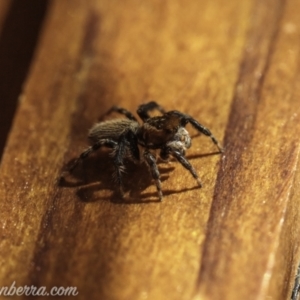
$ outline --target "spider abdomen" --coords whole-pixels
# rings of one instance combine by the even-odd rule
[[[136,122],[128,119],[116,119],[114,120],[110,120],[98,123],[97,123],[91,128],[89,132],[88,137],[92,143],[95,143],[101,139],[106,139],[108,138],[117,141],[122,133],[127,130],[131,130],[135,133],[140,125]]]

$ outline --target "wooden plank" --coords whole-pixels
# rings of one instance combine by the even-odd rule
[[[299,141],[297,134],[299,123],[299,62],[299,21],[294,11],[297,2],[289,1],[284,8],[279,2],[270,9],[271,2],[265,1],[255,7],[253,15],[255,19],[254,24],[261,27],[264,22],[270,24],[263,32],[253,26],[254,30],[249,33],[250,44],[246,50],[245,59],[238,84],[237,91],[227,129],[225,145],[230,145],[226,152],[234,154],[225,156],[220,169],[205,242],[199,281],[200,298],[219,299],[220,295],[226,295],[223,299],[246,299],[251,294],[260,299],[265,299],[270,279],[277,262],[274,258],[281,240],[287,244],[286,237],[280,237],[285,218],[288,205],[291,200],[290,194],[293,186],[299,151]],[[212,282],[222,287],[218,289],[211,289]],[[247,276],[240,276],[241,272],[245,272]],[[229,171],[235,176],[227,176]],[[273,275],[282,279],[282,275]],[[277,293],[269,291],[273,295]],[[277,296],[278,299],[285,299]],[[290,216],[298,213],[294,212]]]
[[[289,299],[299,253],[298,229],[299,173],[296,169],[299,152],[299,67],[299,5],[296,0],[278,1],[221,1],[160,1],[142,2],[134,0],[118,1],[55,0],[51,3],[32,68],[28,77],[0,169],[0,264],[1,268],[0,279],[2,286],[10,286],[14,280],[19,285],[52,286],[77,286],[80,299],[267,299]],[[160,203],[146,166],[129,164],[124,179],[126,198],[122,202],[111,180],[113,166],[107,151],[102,151],[86,160],[74,173],[59,181],[63,168],[86,147],[86,132],[112,104],[118,104],[134,112],[139,104],[154,99],[168,110],[176,109],[190,114],[210,129],[227,148],[223,157],[215,153],[216,149],[208,138],[195,136],[187,156],[198,172],[204,186],[200,190],[191,176],[178,163],[160,164],[164,201]],[[188,126],[192,136],[197,134]]]

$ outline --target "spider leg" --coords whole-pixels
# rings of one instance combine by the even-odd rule
[[[188,120],[191,125],[196,129],[205,135],[209,137],[210,137],[213,142],[218,148],[220,152],[224,152],[224,151],[223,147],[222,147],[214,136],[209,129],[200,124],[199,122],[192,118],[191,118]]]
[[[100,147],[105,146],[109,148],[114,148],[117,144],[116,142],[110,139],[102,139],[97,142],[83,151],[80,155],[75,161],[71,167],[70,166],[69,172],[72,173],[79,163],[81,161],[88,157],[90,153],[95,151],[99,149]]]
[[[123,198],[124,194],[123,187],[122,173],[123,173],[125,169],[123,161],[127,154],[128,149],[134,159],[139,160],[140,157],[139,152],[137,141],[137,139],[134,133],[130,130],[129,130],[127,131],[126,131],[121,135],[119,139],[113,155],[115,168],[115,179],[119,187],[120,193]]]
[[[120,114],[124,115],[129,119],[134,121],[138,121],[137,120],[132,113],[125,109],[117,106],[113,106],[99,119],[103,119],[106,116],[112,113],[112,112],[116,112]]]
[[[160,152],[160,154],[159,154],[161,159],[164,161],[168,161],[170,157],[170,152],[169,147],[163,147]]]
[[[144,155],[146,162],[150,168],[152,176],[152,177],[155,181],[156,186],[160,202],[161,200],[162,202],[163,196],[161,186],[160,174],[158,169],[155,156],[150,152],[146,149],[144,153]]]
[[[171,115],[173,114],[181,118],[182,125],[184,126],[188,123],[189,123],[198,131],[209,137],[210,137],[213,142],[218,148],[220,152],[224,152],[224,150],[217,140],[208,128],[207,128],[201,124],[196,120],[190,116],[182,113],[178,111],[171,111],[167,113]]]
[[[184,153],[183,153],[178,150],[172,149],[173,148],[168,148],[163,151],[164,155],[168,155],[166,153],[170,154],[177,159],[178,163],[179,161],[183,167],[187,169],[196,180],[199,186],[202,187],[202,184],[196,172],[196,171],[189,161],[184,157]]]
[[[140,105],[137,111],[137,113],[141,119],[145,122],[146,120],[150,118],[148,112],[153,110],[156,109],[163,114],[165,113],[165,110],[159,105],[154,101],[152,101],[145,104]]]

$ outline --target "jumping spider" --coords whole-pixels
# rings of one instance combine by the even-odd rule
[[[195,170],[185,156],[185,150],[191,147],[191,138],[185,126],[189,123],[197,130],[210,138],[218,148],[220,152],[224,152],[222,148],[210,131],[190,116],[175,110],[167,112],[155,102],[151,101],[138,107],[137,113],[143,122],[143,124],[139,124],[137,119],[127,110],[114,105],[106,114],[116,112],[125,115],[126,118],[116,119],[106,121],[95,124],[90,130],[88,137],[92,145],[83,152],[75,161],[69,172],[72,172],[81,160],[85,159],[91,152],[95,151],[104,146],[112,149],[112,155],[115,168],[115,178],[122,196],[124,195],[122,184],[122,174],[124,170],[124,166],[123,162],[125,158],[129,158],[136,162],[142,163],[144,160],[150,169],[152,176],[155,181],[159,199],[162,200],[163,196],[161,187],[160,174],[157,165],[155,152],[160,149],[159,156],[165,161],[169,160],[170,155],[177,159],[192,175],[197,181],[201,188],[201,183]],[[150,117],[149,112],[156,109],[163,115],[160,116]]]

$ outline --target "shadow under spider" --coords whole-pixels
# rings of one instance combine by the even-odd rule
[[[218,152],[213,152],[209,153],[199,154],[187,155],[186,157],[187,159],[192,160],[198,158],[203,158],[215,155],[220,155],[220,152],[216,151]]]
[[[126,168],[123,177],[123,188],[126,195],[124,198],[121,197],[117,186],[114,182],[112,175],[114,171],[114,167],[111,156],[109,154],[109,150],[103,150],[91,155],[85,160],[81,162],[71,174],[67,171],[74,162],[75,158],[71,159],[65,166],[62,171],[62,175],[59,182],[59,186],[67,188],[77,188],[76,195],[83,202],[92,202],[100,200],[110,201],[116,204],[124,204],[147,203],[160,202],[156,190],[155,192],[142,194],[144,190],[154,183],[149,170],[145,163],[137,164],[129,160],[125,160],[124,164]],[[162,183],[169,177],[169,173],[175,169],[174,165],[171,165],[160,160],[158,160],[159,169]],[[200,189],[198,185],[191,188],[185,188],[178,190],[163,190],[164,196],[196,189]],[[218,152],[212,153],[188,156],[188,159],[198,158],[218,154]],[[100,196],[96,194],[101,190],[109,190],[113,192],[110,196]],[[174,159],[172,162],[176,162]],[[179,165],[180,163],[175,163]]]
[[[81,201],[86,202],[95,202],[99,200],[110,201],[115,204],[143,204],[159,202],[158,203],[162,202],[158,199],[157,192],[153,192],[149,193],[141,194],[141,192],[135,193],[130,192],[129,197],[125,197],[125,199],[120,198],[120,196],[114,191],[113,195],[105,197],[102,196],[97,198],[94,194],[102,188],[102,185],[99,183],[91,185],[82,187],[77,190],[76,194],[80,199]],[[164,196],[173,194],[180,193],[187,191],[198,189],[201,187],[195,186],[191,188],[186,188],[178,190],[164,190]],[[135,196],[138,194],[140,196]],[[167,179],[167,177],[164,179],[163,180]]]

